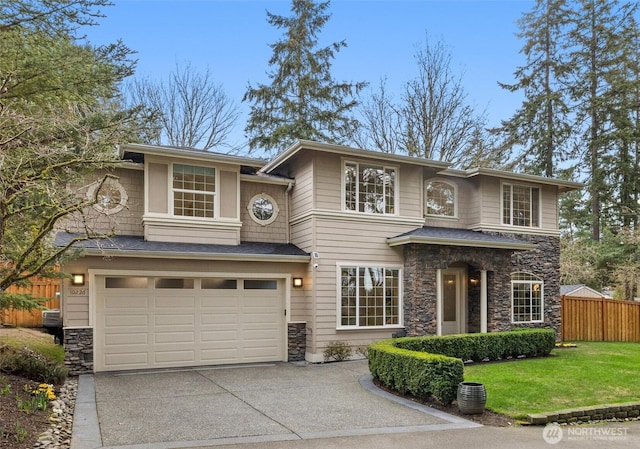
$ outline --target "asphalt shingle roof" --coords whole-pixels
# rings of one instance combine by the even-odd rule
[[[131,254],[138,252],[142,253],[175,254],[210,256],[220,255],[255,256],[280,256],[285,257],[290,256],[309,257],[309,254],[292,244],[269,243],[263,242],[242,242],[238,245],[227,245],[192,243],[147,241],[141,236],[118,235],[106,238],[76,242],[73,247],[89,250],[103,251],[109,253],[121,251]],[[67,245],[73,239],[81,234],[59,232],[56,236],[55,245],[59,247]]]
[[[514,236],[513,238],[505,236],[463,229],[448,228],[424,226],[391,238],[390,243],[397,242],[398,244],[414,242],[419,243],[446,244],[453,245],[458,244],[460,245],[505,248],[518,247],[535,247],[533,245],[518,239]]]

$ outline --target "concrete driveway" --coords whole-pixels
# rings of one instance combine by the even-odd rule
[[[281,442],[288,440],[303,440],[472,428],[478,424],[388,394],[371,384],[366,360],[315,365],[285,363],[114,374],[100,374],[80,377],[72,443],[72,449],[118,448],[139,449],[188,448],[229,444]]]

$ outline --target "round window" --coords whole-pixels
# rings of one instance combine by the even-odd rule
[[[275,201],[272,197],[264,193],[254,195],[251,199],[248,206],[248,210],[250,215],[253,220],[262,225],[266,225],[271,223],[276,219],[279,210]]]
[[[99,182],[93,183],[89,188],[87,192],[87,198],[90,200],[96,200],[96,203],[92,206],[99,212],[109,215],[119,212],[126,206],[128,198],[126,191],[122,185],[115,179],[111,178],[107,178],[103,183]]]

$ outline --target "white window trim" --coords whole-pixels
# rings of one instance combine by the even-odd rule
[[[219,208],[218,193],[220,189],[220,172],[219,167],[207,165],[202,167],[213,169],[215,174],[215,193],[207,192],[196,190],[174,189],[173,184],[174,166],[178,165],[196,167],[200,167],[202,166],[185,163],[172,162],[170,165],[170,170],[168,178],[168,186],[169,198],[168,211],[170,216],[182,219],[192,219],[210,221],[219,219]],[[188,193],[204,194],[213,196],[213,217],[195,217],[175,214],[175,207],[174,203],[175,199],[174,194],[176,191]]]
[[[399,216],[399,167],[392,165],[388,165],[380,163],[367,161],[363,161],[351,159],[343,159],[341,166],[341,210],[346,213],[380,217],[383,216]],[[393,170],[395,174],[394,185],[394,213],[381,213],[381,214],[359,211],[359,182],[356,182],[356,197],[358,200],[356,210],[350,210],[346,208],[345,198],[346,196],[346,191],[345,172],[346,164],[355,164],[359,175],[360,164],[367,164],[373,166],[380,167],[384,170],[388,169]]]
[[[543,279],[533,273],[521,271],[522,272],[515,272],[510,274],[512,278],[510,283],[511,289],[510,295],[511,297],[511,320],[512,324],[544,323],[544,305],[545,301],[544,290],[544,283]],[[529,284],[531,289],[533,284],[539,284],[541,289],[540,296],[540,313],[541,319],[537,320],[515,321],[514,316],[514,306],[513,285],[517,283],[518,284]],[[513,276],[517,274],[525,274],[533,277],[537,279],[523,280],[514,280]]]
[[[542,188],[538,185],[524,183],[502,182],[501,184],[499,204],[500,206],[500,224],[511,228],[530,229],[540,229],[542,226]],[[510,203],[510,208],[511,214],[509,218],[509,223],[504,223],[504,192],[505,186],[514,187],[512,186],[526,187],[530,189],[538,188],[538,225],[536,226],[530,225],[526,226],[513,225],[513,191],[511,188]],[[532,195],[530,195],[530,203],[531,201]]]
[[[336,330],[364,330],[387,329],[400,329],[404,328],[403,309],[403,266],[395,264],[371,264],[355,262],[336,262]],[[393,269],[398,271],[398,324],[393,324],[377,326],[364,326],[354,325],[350,326],[342,325],[341,314],[342,299],[341,284],[341,270],[346,267],[354,267],[357,269],[365,267],[372,268]],[[356,307],[356,324],[359,319],[359,307]]]
[[[458,219],[458,186],[454,183],[448,180],[441,178],[432,178],[424,181],[423,188],[423,200],[424,216],[429,218],[450,219]],[[433,182],[439,182],[447,185],[453,188],[454,194],[454,215],[447,215],[431,214],[427,213],[427,185]]]

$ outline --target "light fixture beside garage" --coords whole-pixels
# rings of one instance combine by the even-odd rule
[[[85,285],[85,275],[82,273],[75,273],[77,274],[72,274],[71,284],[75,286],[81,286]]]
[[[294,277],[293,280],[293,287],[296,288],[302,288],[303,286],[303,278],[298,277]]]

